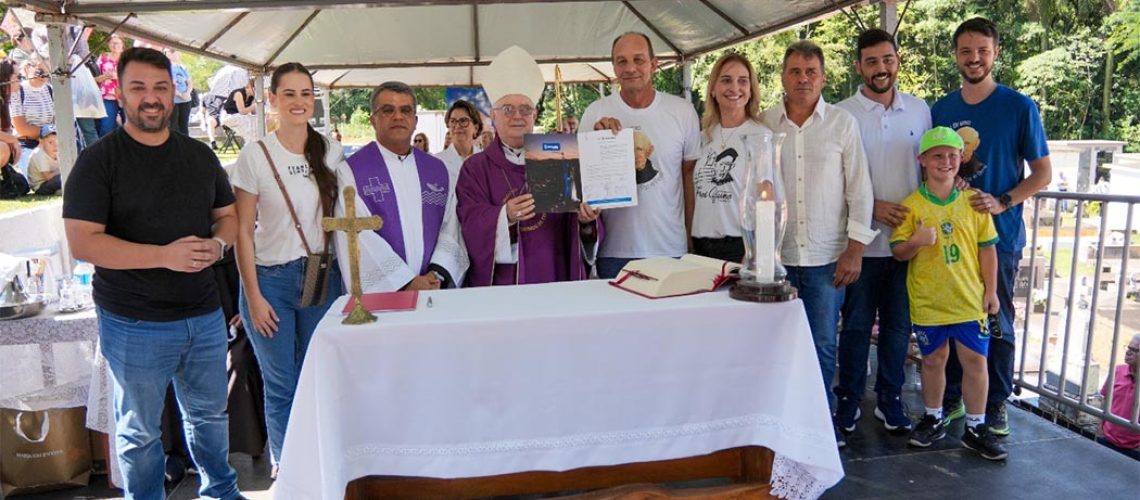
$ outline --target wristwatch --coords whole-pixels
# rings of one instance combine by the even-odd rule
[[[999,203],[1006,209],[1011,208],[1012,204],[1012,197],[1007,193],[999,195],[998,199]]]
[[[224,255],[229,245],[220,237],[215,236],[211,238],[220,245],[219,254],[217,261],[219,261],[223,259],[225,255]]]

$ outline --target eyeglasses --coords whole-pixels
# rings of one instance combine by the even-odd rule
[[[396,106],[388,105],[384,105],[372,111],[373,116],[378,114],[385,118],[390,118],[398,112],[405,117],[412,117],[416,115],[416,112],[414,106],[402,106],[398,108]]]
[[[415,141],[413,142],[420,143],[425,141],[425,139],[421,138],[417,138],[413,140]]]
[[[470,118],[464,117],[462,118],[454,118],[449,121],[450,125],[462,127],[466,127],[472,124],[474,122]]]
[[[498,110],[508,117],[515,116],[517,114],[522,117],[528,117],[533,115],[535,111],[534,107],[527,105],[514,106],[509,104],[506,104],[494,109]]]

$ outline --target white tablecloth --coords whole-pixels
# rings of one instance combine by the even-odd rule
[[[98,326],[93,310],[70,314],[56,314],[53,305],[39,315],[24,319],[0,321],[0,407],[23,410],[39,410],[85,406],[88,401],[88,390],[96,360]]]
[[[773,473],[774,493],[791,498],[812,498],[838,482],[843,474],[803,303],[759,304],[736,302],[723,292],[651,301],[617,289],[601,281],[421,292],[418,311],[382,314],[374,325],[342,326],[343,296],[319,326],[309,349],[296,393],[275,492],[278,499],[342,498],[348,481],[368,474],[449,478],[483,476],[534,470],[562,471],[576,468],[688,457],[745,445],[765,446],[777,453]]]

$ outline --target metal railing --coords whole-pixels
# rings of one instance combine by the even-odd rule
[[[1022,326],[1014,376],[1015,386],[1041,395],[1041,407],[1051,407],[1056,414],[1063,414],[1076,425],[1089,417],[1110,421],[1140,433],[1140,390],[1133,395],[1130,414],[1122,417],[1111,413],[1116,366],[1123,362],[1122,350],[1135,333],[1122,330],[1122,314],[1133,305],[1132,294],[1140,295],[1140,271],[1135,278],[1129,272],[1135,209],[1140,209],[1140,195],[1134,196],[1057,192],[1041,192],[1025,205],[1031,219],[1026,232],[1030,239],[1027,280],[1019,273],[1015,305],[1024,297],[1025,310],[1015,322]],[[1102,296],[1115,292],[1115,309],[1105,311],[1106,318],[1101,317],[1099,307]],[[1082,258],[1082,229],[1096,240],[1095,247]],[[1103,380],[1108,388],[1101,404],[1095,404]],[[1106,248],[1119,252],[1119,259],[1106,255]],[[1136,315],[1140,319],[1140,303],[1135,303]],[[1140,260],[1140,243],[1138,239],[1136,257]],[[1053,306],[1061,299],[1060,311]],[[1090,260],[1096,260],[1092,268],[1087,267]],[[1105,245],[1111,232],[1113,241]],[[1069,250],[1072,257],[1063,260]],[[1047,259],[1047,268],[1039,263]],[[1038,295],[1044,287],[1044,297]],[[1123,240],[1115,244],[1117,236]]]

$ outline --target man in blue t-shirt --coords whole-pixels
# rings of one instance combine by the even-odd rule
[[[995,23],[983,18],[973,18],[962,23],[955,31],[953,41],[956,62],[963,79],[962,87],[939,100],[932,108],[933,126],[947,126],[957,131],[965,144],[960,176],[978,191],[971,198],[971,206],[978,211],[992,214],[1000,239],[997,246],[999,265],[998,293],[1001,307],[998,317],[1000,332],[992,325],[993,337],[988,354],[989,384],[985,420],[994,434],[1001,436],[1009,434],[1004,403],[1012,392],[1014,353],[1014,317],[1013,290],[1022,251],[1026,241],[1021,204],[1051,183],[1051,166],[1045,135],[1037,106],[1029,97],[996,82],[992,75],[993,64],[1000,52],[1000,39]],[[961,367],[953,357],[947,367],[947,382],[943,413],[945,423],[965,415],[961,399]],[[1030,176],[1024,176],[1024,166],[1028,162]]]

